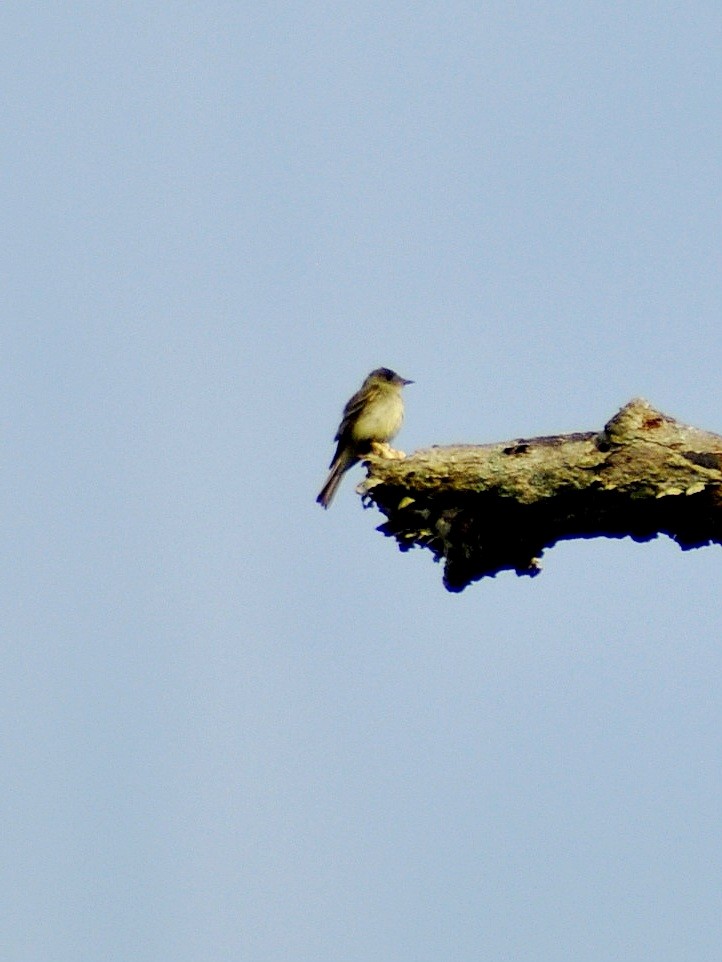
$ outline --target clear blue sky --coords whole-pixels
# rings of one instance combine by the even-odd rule
[[[535,581],[506,574],[451,597],[428,554],[400,555],[353,493],[357,468],[327,514],[316,505],[341,407],[370,369],[383,363],[412,379],[400,448],[597,428],[634,395],[694,425],[722,432],[722,121],[722,8],[719,3],[210,3],[6,3],[0,15],[3,243],[3,513],[0,897],[5,958],[16,962],[479,962],[718,961],[722,942],[722,548],[683,553],[669,541],[567,543],[548,553]]]

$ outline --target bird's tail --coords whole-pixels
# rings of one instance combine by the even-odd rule
[[[316,501],[326,509],[328,508],[346,471],[352,466],[357,458],[340,456],[338,459],[335,459],[328,477],[321,491],[317,497]]]

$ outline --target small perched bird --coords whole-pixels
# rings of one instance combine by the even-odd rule
[[[391,440],[398,432],[403,422],[404,408],[401,390],[404,386],[413,382],[403,378],[388,368],[378,368],[370,373],[357,393],[349,400],[344,409],[341,423],[334,439],[339,443],[330,465],[330,473],[324,486],[316,499],[324,508],[328,508],[345,472],[359,460],[363,454],[368,453],[374,443],[382,444]]]

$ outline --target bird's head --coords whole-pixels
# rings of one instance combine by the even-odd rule
[[[389,383],[399,387],[414,383],[412,380],[405,379],[389,368],[382,367],[373,371],[367,378],[367,382],[378,383]]]

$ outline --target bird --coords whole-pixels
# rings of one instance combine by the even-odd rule
[[[349,400],[344,409],[342,419],[334,440],[338,442],[335,454],[330,464],[330,473],[316,500],[326,509],[329,507],[343,476],[364,454],[369,452],[374,444],[383,444],[391,440],[398,432],[404,419],[404,407],[401,391],[404,386],[415,382],[402,377],[389,368],[382,367],[374,370],[367,376],[358,392]]]

